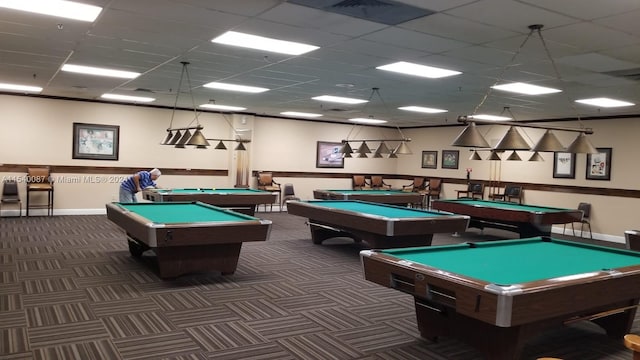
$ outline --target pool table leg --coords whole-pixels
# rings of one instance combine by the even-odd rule
[[[354,239],[357,242],[361,242],[361,239],[357,238],[352,234],[329,226],[311,222],[309,222],[310,232],[311,230],[311,236],[313,243],[319,245],[325,240],[330,238],[339,237],[346,237]]]
[[[174,278],[183,274],[215,271],[219,271],[224,275],[233,274],[236,270],[242,244],[242,242],[236,243],[228,243],[207,245],[185,246],[171,246],[154,248],[156,254],[160,276],[162,278]]]
[[[144,252],[145,251],[150,249],[149,247],[135,240],[128,234],[127,233],[127,238],[129,250],[131,255],[135,258],[140,258]]]
[[[626,334],[630,332],[638,308],[634,307],[622,312],[590,320],[604,329],[607,333],[607,335],[613,338],[623,338]],[[623,308],[629,306],[637,306],[639,298],[628,302],[617,304],[617,306],[612,306],[612,308]]]
[[[418,327],[422,337],[434,341],[440,336],[449,336],[467,343],[483,353],[486,359],[497,360],[514,360],[519,359],[524,345],[524,339],[535,334],[535,330],[522,326],[518,326],[505,328],[492,325],[460,314],[451,308],[416,298],[415,304]]]

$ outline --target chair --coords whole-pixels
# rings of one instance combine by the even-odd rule
[[[636,230],[627,230],[624,232],[625,236],[626,248],[632,250],[636,251],[640,251],[640,231]]]
[[[352,182],[352,186],[353,190],[362,190],[369,187],[369,185],[367,181],[366,180],[364,175],[353,175]]]
[[[489,197],[492,200],[501,200],[511,202],[516,202],[520,204],[522,203],[522,197],[523,195],[522,190],[522,186],[514,185],[506,185],[503,193],[494,194],[490,194]]]
[[[372,189],[391,189],[391,185],[385,183],[382,176],[377,175],[373,175],[372,177],[371,175],[371,180],[370,185]]]
[[[281,194],[281,189],[280,184],[273,179],[272,172],[258,172],[257,177],[257,187],[259,190],[268,191],[276,194],[276,204],[280,204]],[[270,211],[272,211],[273,204],[270,205]],[[265,212],[266,210],[266,203],[265,205]]]
[[[466,190],[457,190],[457,198],[466,198],[479,199],[483,199],[484,195],[484,183],[476,182],[470,182],[468,185]]]
[[[640,360],[640,336],[639,336],[635,334],[628,334],[624,336],[624,346],[633,351],[633,360]]]
[[[407,185],[402,185],[402,190],[404,191],[417,192],[426,191],[427,186],[426,179],[423,177],[415,177],[412,183]]]
[[[430,204],[433,199],[439,199],[440,197],[442,186],[442,179],[438,178],[430,178],[428,182],[428,186],[426,190],[426,195],[425,200],[426,202],[423,207],[430,208]]]
[[[290,183],[286,183],[288,184],[284,184],[282,198],[281,210],[285,204],[286,205],[288,201],[300,201],[300,198],[295,195],[294,186]]]
[[[50,169],[47,167],[38,167],[36,168],[28,168],[27,178],[26,215],[29,216],[29,210],[32,208],[46,208],[48,217],[53,215],[54,193],[54,182],[50,174]],[[46,191],[47,197],[47,204],[32,205],[30,198],[33,193],[41,193]]]
[[[2,196],[0,200],[0,211],[3,206],[11,204],[15,205],[17,204],[19,208],[19,215],[21,218],[22,210],[22,206],[16,181],[12,180],[5,180],[3,183],[3,187]]]
[[[580,202],[577,209],[581,211],[583,214],[581,221],[580,236],[582,239],[585,224],[587,226],[590,234],[590,239],[593,239],[592,234],[590,223],[590,213],[591,205],[592,204],[588,203]],[[572,228],[573,236],[575,236],[575,231],[574,222],[571,223]],[[566,224],[563,224],[563,235],[565,234]]]

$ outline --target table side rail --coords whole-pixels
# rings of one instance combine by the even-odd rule
[[[476,206],[468,204],[436,200],[432,204],[432,208],[438,210],[467,215],[483,219],[504,221],[511,222],[529,222],[535,224],[562,224],[582,220],[582,212],[575,210],[544,212],[533,212],[521,210],[494,208],[483,206]]]

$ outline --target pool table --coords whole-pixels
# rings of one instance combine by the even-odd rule
[[[242,243],[250,241],[264,241],[268,238],[271,227],[271,221],[257,218],[200,202],[169,202],[155,203],[148,202],[144,203],[106,203],[107,218],[126,231],[130,253],[135,257],[141,257],[144,251],[152,249],[156,255],[160,277],[171,278],[194,272],[219,271],[223,274],[232,274],[236,269]]]
[[[411,208],[392,205],[351,200],[311,200],[307,201],[293,202],[288,203],[288,213],[308,218],[313,243],[320,244],[326,239],[336,237],[349,237],[358,242],[365,241],[373,248],[389,248],[419,246],[427,246],[431,244],[433,233],[464,231],[469,220],[467,216],[440,213]]]
[[[416,204],[422,206],[424,197],[423,193],[397,190],[314,190],[314,199],[333,200],[357,200],[388,204],[401,205]]]
[[[568,209],[520,204],[503,201],[494,201],[463,198],[451,200],[436,200],[432,202],[432,209],[467,215],[471,217],[469,226],[482,229],[486,227],[502,229],[519,233],[521,239],[536,236],[550,236],[552,225],[578,222],[582,219],[582,212],[576,209]]]
[[[276,194],[266,191],[244,188],[228,188],[224,189],[202,188],[174,188],[172,189],[145,189],[142,193],[143,199],[158,202],[187,201],[198,201],[213,205],[228,208],[252,216],[254,215],[256,206],[260,204],[273,204],[276,200]]]
[[[526,341],[546,329],[581,320],[590,320],[599,325],[612,337],[622,337],[630,330],[640,295],[640,253],[626,250],[555,239],[548,237],[535,237],[497,242],[471,243],[405,249],[361,250],[365,279],[413,295],[419,331],[424,338],[433,339],[439,336],[452,336],[471,344],[492,360],[518,359]]]

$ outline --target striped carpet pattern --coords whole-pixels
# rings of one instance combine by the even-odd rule
[[[236,274],[224,276],[216,273],[196,274],[163,281],[157,276],[153,254],[137,259],[130,256],[123,231],[101,215],[16,218],[0,218],[0,359],[7,360],[206,360],[258,359],[263,360],[303,359],[307,360],[348,359],[371,360],[479,360],[483,357],[472,348],[454,339],[441,338],[437,343],[421,339],[417,327],[412,296],[364,281],[358,253],[363,246],[344,239],[332,239],[321,245],[313,245],[304,219],[283,213],[257,213],[274,222],[269,241],[244,243]],[[580,323],[548,332],[528,342],[522,359],[550,356],[566,359],[631,359],[631,354],[618,339],[609,339],[593,324]],[[434,237],[434,245],[467,241],[469,236],[481,237],[479,233],[464,233],[462,239],[440,234]],[[636,323],[633,330],[640,331],[640,323]]]

